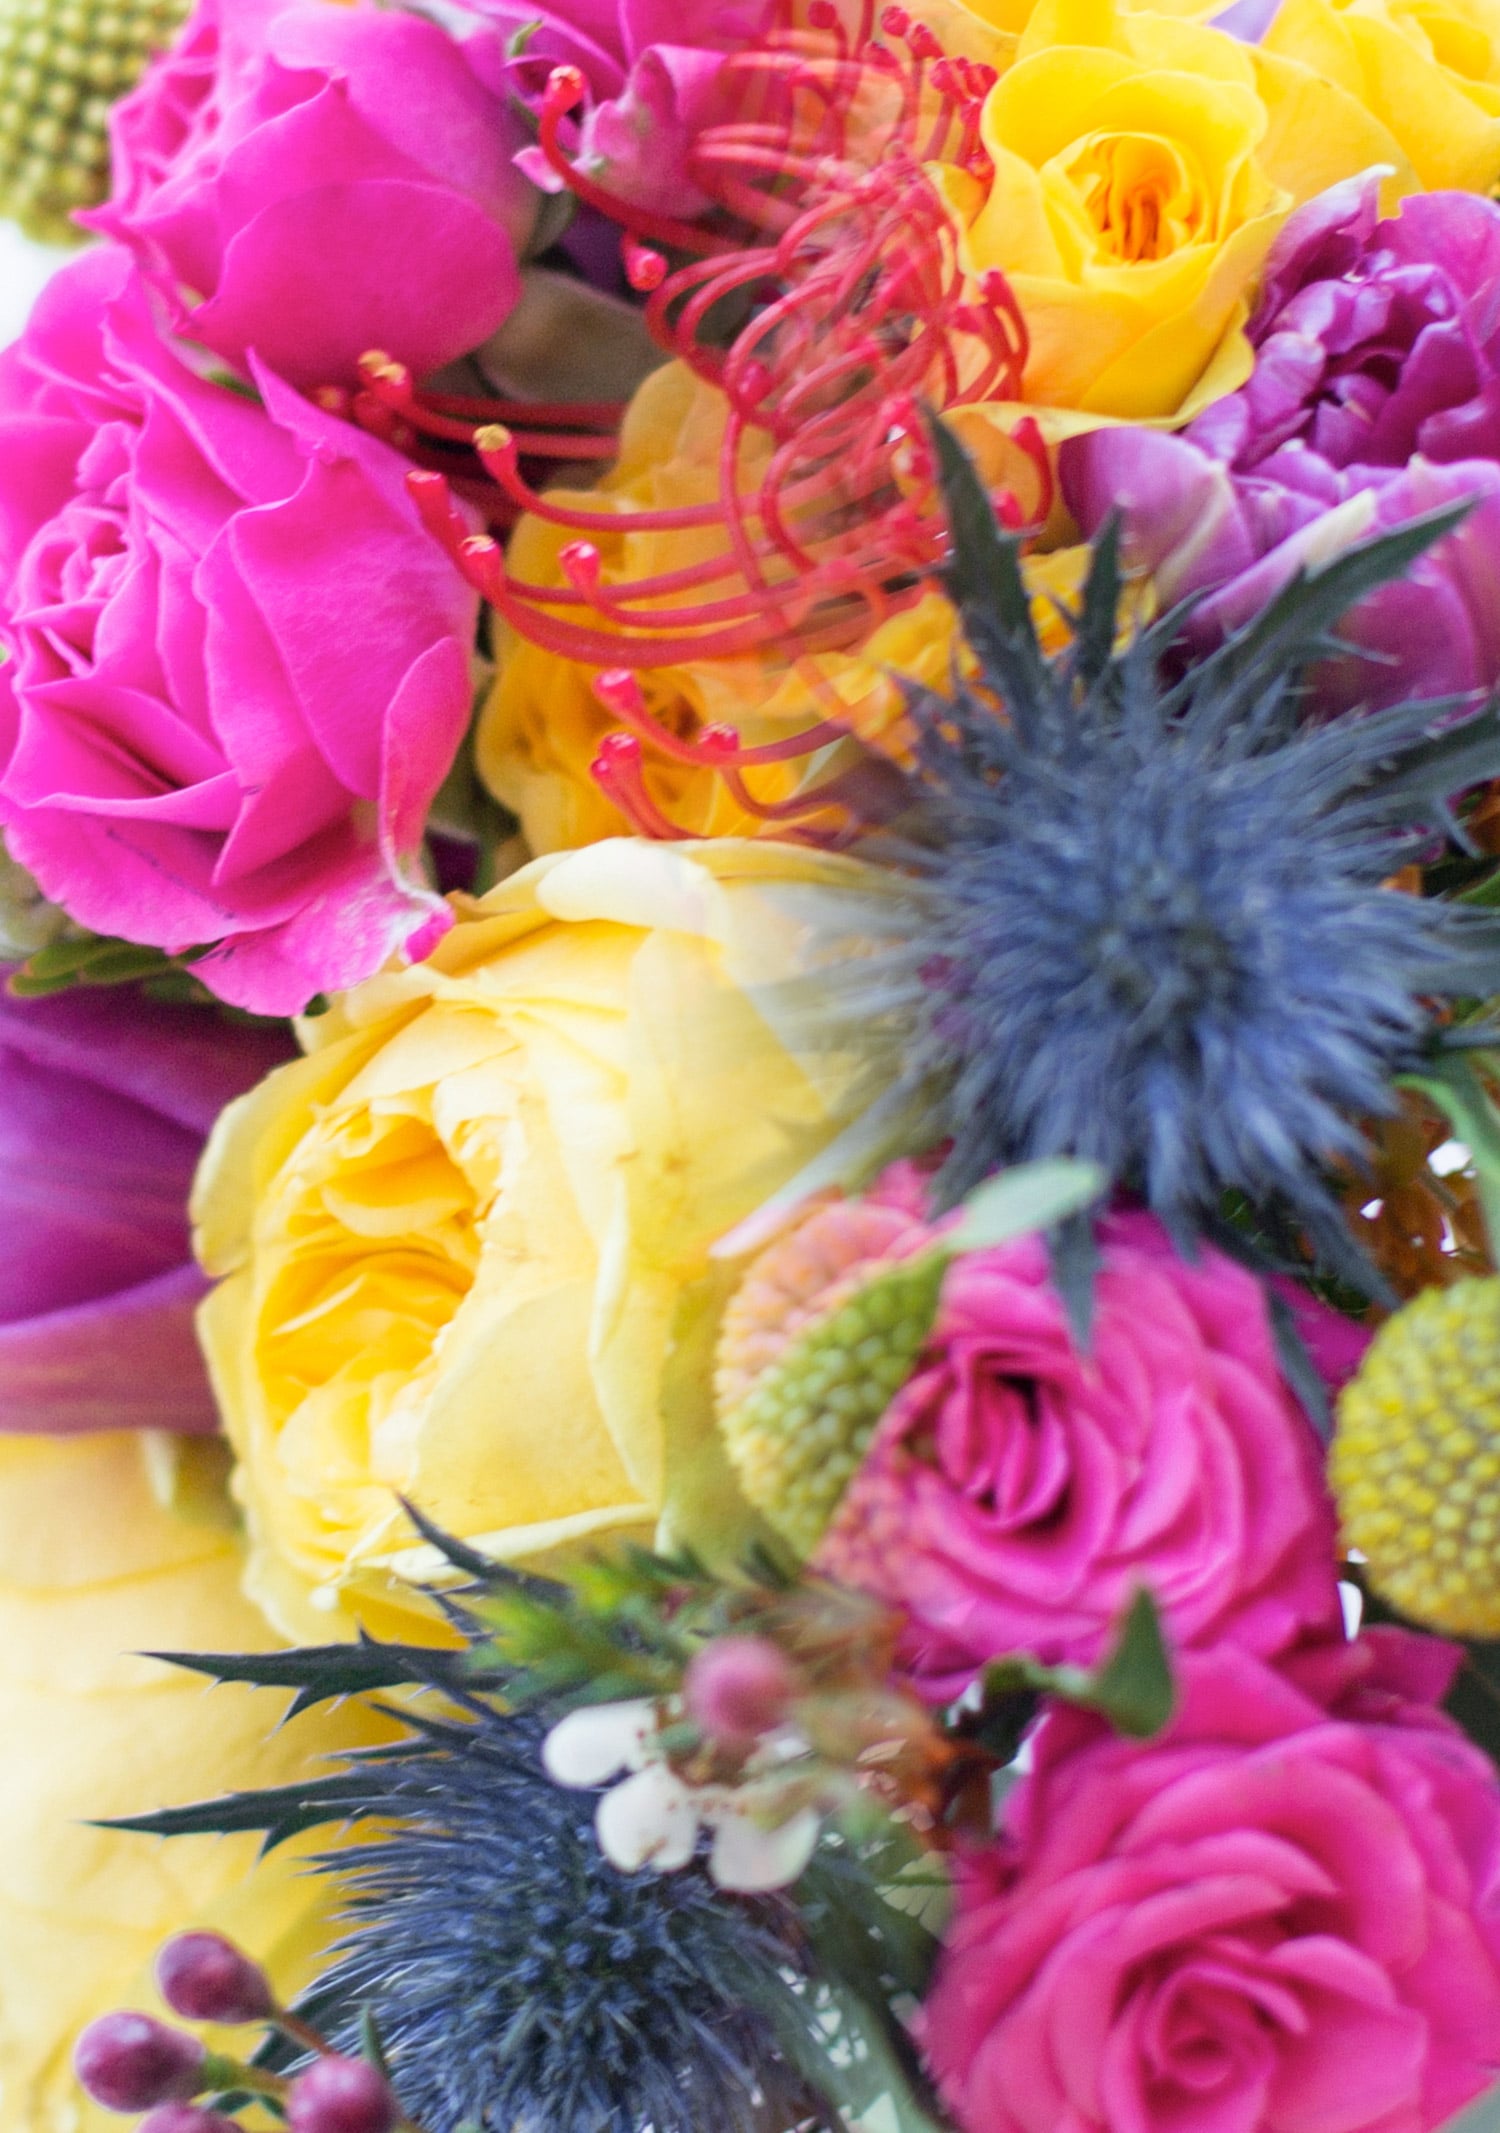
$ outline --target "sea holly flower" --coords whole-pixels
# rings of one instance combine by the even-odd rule
[[[84,927],[177,952],[214,944],[195,970],[220,997],[260,1013],[285,1014],[370,973],[395,953],[420,953],[451,921],[418,860],[428,807],[458,747],[468,714],[475,599],[426,537],[405,489],[405,462],[390,448],[308,403],[267,370],[258,373],[263,405],[194,374],[170,349],[126,253],[105,245],[69,264],[46,289],[21,340],[1,357],[0,635],[10,656],[0,671],[0,813],[9,853]]]
[[[459,43],[435,23],[403,9],[319,0],[201,0],[179,39],[112,115],[113,197],[86,220],[129,248],[180,330],[243,370],[253,354],[299,388],[356,384],[359,356],[380,348],[421,375],[473,349],[499,326],[519,295],[517,259],[531,232],[537,195],[510,162],[524,136],[502,97],[483,87]]]
[[[864,1029],[897,1068],[896,1090],[864,1124],[865,1160],[892,1143],[950,1142],[942,1190],[954,1200],[1004,1164],[1059,1155],[1094,1161],[1154,1210],[1179,1242],[1218,1226],[1225,1192],[1241,1193],[1277,1235],[1299,1227],[1333,1263],[1366,1282],[1325,1174],[1331,1165],[1362,1166],[1361,1119],[1394,1110],[1393,1082],[1439,1040],[1432,1002],[1492,993],[1500,984],[1500,933],[1489,913],[1388,887],[1393,871],[1449,826],[1448,796],[1500,771],[1500,730],[1491,711],[1433,734],[1433,707],[1419,702],[1309,728],[1302,720],[1302,683],[1340,617],[1366,592],[1390,582],[1454,521],[1440,516],[1375,541],[1292,583],[1258,620],[1183,673],[1171,665],[1175,620],[1117,647],[1119,585],[1112,542],[1097,550],[1069,652],[1049,661],[1037,644],[1014,551],[954,441],[941,432],[956,554],[949,578],[980,666],[976,683],[911,702],[922,740],[903,857],[910,889],[885,953],[851,969],[822,1005],[829,1044]],[[1075,1258],[1073,1307],[1081,1315],[1088,1281]]]
[[[1372,657],[1325,662],[1315,678],[1321,710],[1490,687],[1500,671],[1494,576],[1500,545],[1500,337],[1491,312],[1500,259],[1500,207],[1458,192],[1413,197],[1382,221],[1375,173],[1336,187],[1292,217],[1272,253],[1250,335],[1256,366],[1248,381],[1176,435],[1131,428],[1105,429],[1066,443],[1058,460],[1064,494],[1086,535],[1120,512],[1124,557],[1130,569],[1149,574],[1160,606],[1193,596],[1187,641],[1201,651],[1250,618],[1297,570],[1441,504],[1471,498],[1471,516],[1440,545],[1356,606],[1339,635]]]

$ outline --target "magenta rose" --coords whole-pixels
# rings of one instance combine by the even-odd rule
[[[713,203],[693,180],[688,163],[693,143],[705,126],[731,115],[724,93],[723,58],[757,39],[771,19],[775,0],[646,0],[547,0],[533,7],[524,0],[469,0],[498,33],[488,46],[474,39],[475,64],[487,49],[490,80],[509,79],[531,105],[538,106],[552,68],[560,63],[578,67],[588,90],[585,106],[566,125],[566,149],[584,173],[621,201],[676,217],[700,215]],[[541,188],[557,192],[562,182],[537,148],[527,148],[518,164]]]
[[[363,0],[201,0],[180,39],[112,113],[113,198],[83,219],[130,248],[182,331],[243,369],[251,352],[301,388],[351,380],[360,354],[379,347],[422,374],[478,346],[500,325],[519,295],[517,255],[531,231],[536,197],[511,160],[526,136],[508,103],[481,84],[459,43],[431,20]]]
[[[1035,1768],[1013,1793],[1002,1841],[960,1867],[956,1910],[922,2022],[924,2047],[950,2108],[965,2133],[1381,2133],[1427,2133],[1487,2085],[1500,2067],[1500,1788],[1488,1760],[1411,1688],[1439,1694],[1459,1655],[1451,1646],[1410,1658],[1408,1633],[1392,1632],[1320,1657],[1321,1676],[1366,1674],[1331,1712],[1301,1685],[1233,1645],[1183,1661],[1180,1712],[1157,1742],[1131,1744],[1075,1711],[1049,1714],[1035,1738]]]
[[[208,1285],[192,1261],[186,1201],[202,1143],[221,1108],[292,1054],[290,1039],[273,1029],[231,1025],[212,1009],[167,1005],[115,990],[20,1002],[0,991],[0,1225],[11,1246],[0,1260],[0,1430],[53,1433],[132,1427],[204,1432],[216,1427],[215,1408],[193,1330],[194,1309]]]
[[[11,852],[83,926],[175,952],[216,943],[197,971],[225,1000],[272,1015],[298,1011],[314,993],[348,986],[401,950],[419,954],[450,920],[416,866],[426,810],[458,747],[468,714],[475,598],[417,521],[397,453],[309,405],[266,370],[256,372],[265,405],[194,375],[160,338],[146,293],[123,251],[107,246],[71,262],[46,289],[22,339],[0,357],[0,631],[9,658],[0,672],[0,816]]]
[[[949,1272],[935,1334],[916,1371],[883,1419],[819,1551],[820,1568],[902,1609],[908,1621],[902,1656],[917,1687],[937,1701],[958,1694],[990,1658],[1025,1651],[1052,1663],[1095,1661],[1139,1584],[1149,1586],[1179,1647],[1230,1637],[1266,1655],[1339,1628],[1333,1521],[1312,1429],[1282,1380],[1263,1295],[1254,1277],[1215,1251],[1184,1263],[1152,1217],[1130,1213],[1104,1222],[1091,1354],[1076,1349],[1039,1238],[960,1259]]]

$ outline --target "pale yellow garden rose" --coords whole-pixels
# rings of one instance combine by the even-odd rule
[[[394,1574],[431,1570],[397,1501],[405,1493],[445,1529],[503,1558],[538,1560],[557,1547],[626,1532],[644,1540],[714,1444],[711,1415],[674,1421],[664,1387],[689,1292],[709,1281],[711,1247],[800,1171],[864,1105],[864,1060],[801,1048],[795,1001],[817,987],[819,963],[859,951],[861,923],[897,893],[888,874],[804,848],[739,840],[678,847],[614,840],[535,862],[477,901],[458,899],[459,921],[426,963],[368,980],[303,1029],[308,1052],[229,1108],[207,1147],[193,1201],[202,1260],[219,1281],[199,1321],[252,1532],[251,1591],[286,1633],[325,1636],[402,1599]]]
[[[1491,191],[1500,180],[1500,0],[1284,0],[1261,44],[1264,54],[1289,61],[1356,97],[1391,132],[1424,187]]]
[[[1349,92],[1281,61],[1265,61],[1233,37],[1205,25],[1099,0],[1037,0],[1018,42],[1016,59],[987,97],[982,136],[995,168],[990,184],[948,168],[934,172],[963,231],[964,261],[972,274],[1001,269],[1018,299],[1031,340],[1023,397],[1039,406],[1107,419],[1179,419],[1244,381],[1251,359],[1242,329],[1268,249],[1291,207],[1340,178],[1382,162],[1391,167],[1390,198],[1412,182],[1409,167],[1387,128]]]
[[[121,2123],[86,2102],[71,2076],[70,2053],[79,2029],[94,2016],[123,2005],[159,2010],[149,1979],[150,1960],[164,1937],[196,1923],[226,1931],[268,1966],[280,1990],[291,1994],[307,1982],[331,1934],[329,1885],[306,1872],[309,1839],[256,1863],[256,1837],[159,1839],[89,1827],[90,1819],[135,1814],[236,1789],[291,1782],[312,1773],[323,1756],[373,1738],[372,1720],[348,1707],[310,1714],[277,1732],[278,1699],[240,1687],[213,1688],[201,1678],[137,1655],[153,1649],[260,1650],[276,1642],[241,1590],[242,1548],[220,1488],[175,1512],[163,1504],[156,1444],[138,1432],[63,1438],[0,1436],[0,1908],[0,2133],[100,2133]],[[213,1450],[192,1446],[179,1455],[198,1464]]]

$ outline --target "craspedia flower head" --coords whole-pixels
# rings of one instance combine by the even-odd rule
[[[79,240],[69,219],[74,211],[101,201],[108,191],[109,150],[106,122],[111,104],[135,85],[152,55],[169,44],[189,10],[185,0],[28,0],[4,0],[0,8],[0,213],[18,222],[28,234],[46,243]]]
[[[1329,1468],[1345,1542],[1365,1554],[1374,1586],[1408,1617],[1455,1634],[1500,1637],[1500,1277],[1486,1277],[1423,1292],[1386,1323],[1374,1340],[1359,1371],[1341,1396]]]
[[[725,1445],[745,1495],[800,1555],[812,1553],[860,1464],[878,1421],[911,1373],[929,1331],[948,1261],[940,1252],[902,1253],[911,1231],[888,1254],[861,1261],[851,1278],[833,1285],[828,1308],[802,1327],[736,1403],[719,1407]],[[721,1394],[728,1372],[720,1365]]]
[[[373,2014],[403,2111],[430,2133],[511,2133],[518,2127],[554,2133],[747,2132],[759,2124],[825,2123],[819,2105],[780,2054],[763,1996],[797,1960],[784,1911],[776,1901],[728,1898],[698,1865],[676,1874],[623,1874],[601,1853],[594,1829],[597,1795],[554,1786],[540,1763],[545,1720],[497,1712],[476,1699],[471,1722],[424,1722],[419,1745],[362,1761],[367,1809],[398,1825],[387,1838],[330,1861],[351,1895],[352,1932],[309,2005],[344,2049],[356,2049],[362,2008]]]
[[[1166,617],[1118,648],[1119,581],[1112,538],[1098,546],[1070,648],[1058,659],[1041,653],[1024,598],[1017,559],[954,439],[938,430],[955,543],[949,575],[982,675],[947,698],[914,694],[922,764],[909,844],[914,922],[881,971],[851,972],[844,1008],[901,1048],[907,1089],[937,1091],[926,1120],[932,1139],[952,1140],[940,1185],[952,1199],[1005,1163],[1062,1155],[1092,1160],[1159,1214],[1179,1241],[1216,1225],[1226,1192],[1238,1192],[1267,1217],[1302,1228],[1335,1263],[1353,1256],[1326,1172],[1362,1158],[1360,1119],[1393,1108],[1392,1080],[1434,1037],[1432,1000],[1500,984],[1500,928],[1483,915],[1385,886],[1394,871],[1452,823],[1446,799],[1500,767],[1500,726],[1492,709],[1435,733],[1430,703],[1309,727],[1299,720],[1301,680],[1346,608],[1372,585],[1395,576],[1453,521],[1450,514],[1415,523],[1296,580],[1256,621],[1184,673],[1171,660],[1178,618]]]

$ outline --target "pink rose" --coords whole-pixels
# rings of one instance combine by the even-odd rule
[[[426,811],[466,728],[475,599],[415,518],[399,454],[311,407],[270,373],[257,370],[264,406],[192,374],[160,339],[145,292],[123,251],[107,246],[74,260],[47,287],[22,339],[0,357],[0,633],[10,657],[0,672],[0,813],[13,855],[85,927],[174,951],[219,943],[197,970],[225,1000],[276,1015],[368,975],[396,951],[422,952],[450,918],[415,870]]]
[[[923,2045],[964,2133],[1403,2133],[1426,2133],[1486,2086],[1500,2068],[1500,1788],[1488,1760],[1430,1705],[1405,1701],[1415,1681],[1440,1694],[1457,1652],[1399,1631],[1372,1645],[1321,1654],[1324,1671],[1362,1672],[1332,1714],[1295,1682],[1233,1645],[1184,1660],[1180,1713],[1152,1744],[1128,1743],[1078,1712],[1054,1711],[1036,1734],[1034,1772],[1016,1789],[1002,1842],[960,1868],[957,1908],[923,2020]]]
[[[197,1432],[216,1428],[216,1410],[194,1334],[194,1312],[208,1285],[192,1260],[186,1203],[198,1157],[217,1112],[293,1052],[288,1036],[273,1027],[234,1027],[209,1008],[161,1004],[122,990],[20,1002],[0,991],[0,1227],[10,1246],[0,1259],[0,1430],[50,1433],[141,1427]]]
[[[687,164],[693,144],[705,127],[732,115],[723,92],[725,55],[745,47],[762,34],[775,12],[771,0],[614,0],[469,0],[500,34],[486,47],[475,39],[475,61],[485,48],[490,79],[498,80],[500,66],[531,103],[538,103],[553,66],[564,62],[580,69],[589,97],[578,123],[568,122],[568,150],[584,172],[617,198],[647,210],[679,217],[701,215],[713,202],[693,181]],[[537,148],[527,148],[517,161],[544,190],[557,191],[562,183]],[[501,57],[521,30],[529,32],[516,58]]]
[[[1039,1238],[960,1259],[948,1276],[939,1323],[922,1363],[883,1419],[818,1556],[821,1568],[902,1608],[909,1620],[904,1656],[918,1688],[940,1701],[961,1691],[989,1658],[1020,1649],[1054,1662],[1095,1660],[1138,1584],[1150,1586],[1177,1644],[1194,1645],[1227,1635],[1269,1655],[1305,1636],[1338,1633],[1333,1523],[1312,1430],[1281,1379],[1263,1297],[1255,1278],[1217,1252],[1185,1264],[1153,1218],[1130,1213],[1104,1223],[1091,1355],[1075,1350]]]
[[[308,0],[202,0],[178,41],[112,113],[114,197],[83,220],[127,245],[167,303],[177,327],[243,369],[250,352],[301,388],[350,380],[361,353],[380,347],[422,374],[478,346],[499,326],[520,293],[516,255],[530,233],[536,196],[511,161],[526,136],[506,102],[481,85],[460,44],[434,23],[398,8]]]

